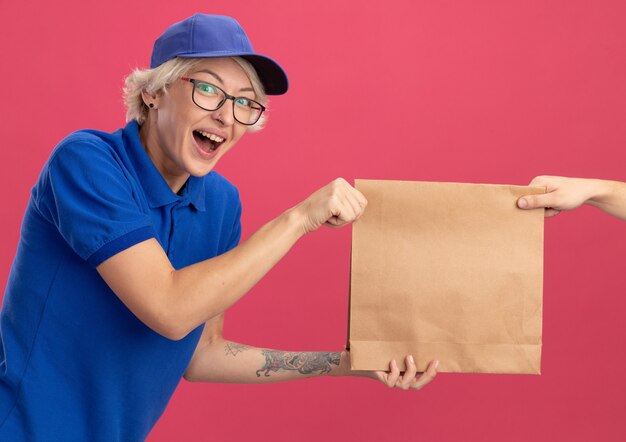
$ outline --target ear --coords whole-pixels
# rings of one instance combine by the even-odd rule
[[[158,92],[154,94],[151,94],[145,91],[141,91],[142,99],[145,105],[150,108],[158,108],[159,100],[161,96],[161,92]]]

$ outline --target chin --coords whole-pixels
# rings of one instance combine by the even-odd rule
[[[195,164],[191,167],[187,169],[188,173],[193,176],[197,177],[201,177],[205,176],[211,172],[214,168],[217,162],[216,160],[209,165],[205,163],[206,164]]]

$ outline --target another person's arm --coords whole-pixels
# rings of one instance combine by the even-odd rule
[[[535,178],[530,182],[529,186],[545,186],[547,190],[546,194],[530,195],[522,197],[518,200],[518,207],[524,209],[546,208],[545,216],[549,217],[557,214],[564,210],[573,210],[584,204],[596,207],[626,222],[626,183],[622,182],[597,179],[571,178],[554,176],[540,176]]]
[[[407,369],[405,373],[401,374],[395,361],[391,362],[389,372],[350,371],[350,352],[295,352],[256,348],[225,340],[222,335],[223,316],[221,315],[207,322],[202,336],[185,375],[186,379],[193,382],[254,383],[267,383],[303,379],[322,375],[335,376],[354,376],[365,377],[377,380],[390,387],[397,387],[403,389],[420,389],[435,378],[437,366],[436,360],[430,363],[426,372],[418,377],[415,362],[408,355],[406,361]]]
[[[302,236],[317,229],[324,224],[334,227],[341,227],[356,220],[362,213],[367,203],[363,195],[344,180],[338,179],[314,193],[304,201],[268,223],[237,247],[224,254],[178,270],[174,269],[163,249],[155,239],[146,240],[116,254],[98,266],[97,270],[108,285],[128,308],[145,324],[159,334],[174,340],[181,339],[201,324],[222,313],[249,291],[290,249]]]

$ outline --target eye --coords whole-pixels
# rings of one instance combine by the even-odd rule
[[[235,103],[237,106],[246,107],[253,107],[253,103],[251,100],[244,97],[237,97],[235,101]]]
[[[213,85],[209,83],[196,83],[196,89],[200,92],[206,95],[214,95],[218,94],[218,89]]]

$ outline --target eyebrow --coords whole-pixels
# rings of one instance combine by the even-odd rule
[[[207,69],[203,69],[198,71],[195,73],[200,73],[200,72],[209,74],[216,78],[223,86],[224,82],[222,78],[217,74]],[[239,89],[239,92],[245,92],[249,91],[250,92],[254,92],[254,89],[250,87],[247,87]]]

